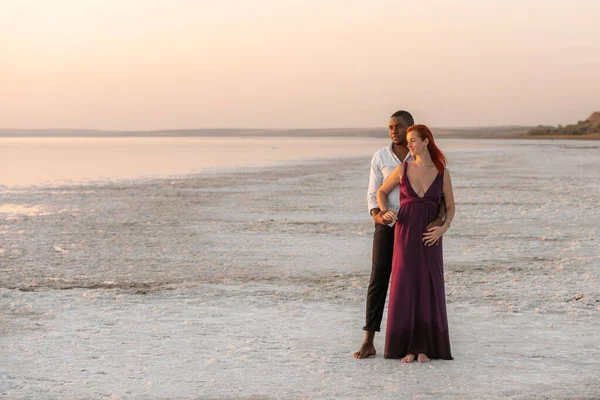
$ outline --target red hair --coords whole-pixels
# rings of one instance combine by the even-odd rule
[[[436,145],[431,131],[426,125],[416,124],[411,126],[406,130],[407,134],[412,131],[416,132],[422,140],[429,139],[428,143],[427,148],[434,164],[441,175],[445,169],[447,163],[447,159],[441,151]]]

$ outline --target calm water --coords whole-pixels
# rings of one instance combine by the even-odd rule
[[[102,180],[161,177],[227,169],[266,166],[309,159],[338,158],[369,155],[389,142],[385,139],[349,138],[203,138],[0,138],[0,185],[7,186],[71,183]]]
[[[371,153],[385,144],[386,140],[327,138],[249,138],[0,138],[0,185],[28,185],[93,181],[97,180],[160,177],[234,168],[265,166],[302,159],[347,157]]]
[[[265,166],[311,159],[329,159],[362,156],[369,157],[378,149],[388,144],[389,139],[355,138],[269,138],[265,137],[243,138],[201,138],[0,138],[0,186],[11,186],[85,182],[102,180],[148,178]],[[452,139],[441,139],[437,142],[445,153],[462,152],[480,152],[496,148],[500,149],[507,144],[525,144],[531,141]]]

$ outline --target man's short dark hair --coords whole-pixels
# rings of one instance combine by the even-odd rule
[[[414,118],[408,111],[400,110],[392,114],[390,118],[401,118],[406,124],[408,126],[414,125]]]

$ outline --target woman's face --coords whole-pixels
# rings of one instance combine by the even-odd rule
[[[426,150],[428,142],[428,139],[422,140],[418,133],[419,132],[413,131],[408,132],[407,136],[408,148],[410,152],[413,157],[422,155]]]

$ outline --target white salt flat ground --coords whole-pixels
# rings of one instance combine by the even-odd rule
[[[457,218],[445,241],[446,287],[454,361],[405,365],[378,356],[364,361],[351,358],[361,341],[366,289],[369,275],[372,226],[366,213],[365,198],[369,157],[305,163],[247,172],[189,176],[184,178],[104,182],[95,184],[4,188],[0,193],[4,209],[0,211],[0,397],[14,399],[83,398],[358,398],[481,398],[600,399],[600,344],[596,336],[600,328],[600,253],[598,243],[600,192],[600,151],[596,142],[458,140],[447,144],[457,201]],[[383,351],[384,334],[376,337],[377,350]]]

